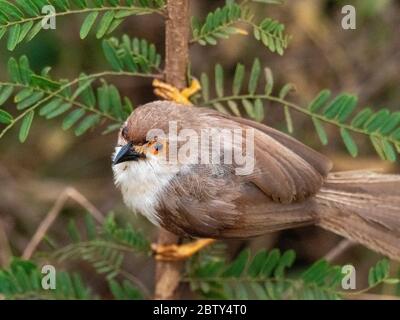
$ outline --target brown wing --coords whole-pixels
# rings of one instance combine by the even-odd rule
[[[308,201],[288,203],[286,204],[275,202],[252,183],[243,183],[238,176],[228,170],[221,174],[217,175],[211,171],[209,165],[198,166],[174,179],[160,200],[162,204],[158,210],[162,218],[163,227],[176,234],[215,238],[246,238],[260,235],[271,232],[307,225],[314,223],[312,199]]]
[[[301,201],[314,194],[320,189],[331,167],[331,162],[325,157],[299,142],[288,136],[264,125],[248,120],[229,116],[207,109],[197,109],[199,114],[198,119],[200,122],[199,126],[204,126],[226,128],[231,128],[254,129],[254,148],[255,164],[253,173],[241,177],[243,183],[250,182],[254,184],[275,201],[283,203],[289,203],[295,201]]]

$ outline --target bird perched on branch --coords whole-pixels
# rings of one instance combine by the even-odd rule
[[[116,184],[121,188],[124,200],[128,207],[143,214],[152,222],[176,234],[202,238],[191,243],[181,245],[155,246],[157,258],[167,260],[184,259],[214,241],[209,239],[238,238],[248,238],[270,232],[308,225],[316,225],[364,245],[393,259],[400,260],[400,176],[362,171],[355,171],[330,173],[332,165],[329,159],[290,137],[265,125],[245,119],[226,115],[207,108],[190,107],[189,96],[199,89],[199,83],[195,80],[190,88],[181,91],[155,79],[156,93],[165,99],[180,102],[156,101],[138,107],[130,116],[119,132],[118,143],[113,161],[113,169]],[[232,154],[244,146],[244,139],[236,143],[225,136],[229,132],[252,132],[252,151],[253,165],[250,171],[243,174],[237,174],[238,165],[233,161],[224,162],[226,153]],[[190,138],[202,137],[202,131],[216,129],[218,133],[224,132],[225,144],[221,154],[213,145],[200,146],[200,152],[195,153],[194,162],[171,161],[171,147],[184,148],[189,153],[199,146],[198,140]],[[185,131],[189,138],[183,141],[171,136],[171,123],[175,124],[176,133]],[[200,161],[200,156],[205,150],[217,155],[216,162]]]

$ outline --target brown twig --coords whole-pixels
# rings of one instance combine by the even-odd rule
[[[2,222],[0,219],[0,266],[7,266],[9,263],[12,255],[11,253],[11,249],[9,245],[9,242]]]
[[[23,259],[27,259],[31,258],[37,247],[49,229],[56,219],[63,208],[68,199],[71,199],[75,201],[89,212],[97,222],[101,223],[103,220],[103,214],[87,199],[79,192],[75,189],[71,187],[67,187],[60,195],[55,202],[53,206],[42,221],[24,251],[22,257]]]
[[[328,261],[328,262],[332,262],[335,260],[346,251],[357,244],[357,243],[347,239],[345,239],[341,241],[324,256],[324,259]]]
[[[167,11],[168,15],[166,23],[166,53],[165,68],[166,82],[182,90],[186,85],[186,73],[188,64],[189,48],[189,0],[167,0]],[[178,289],[180,281],[181,272],[183,265],[181,262],[171,262],[157,261],[155,280],[155,299],[175,299],[179,297]],[[160,229],[158,239],[158,244],[162,245],[178,243],[180,238],[166,230]]]
[[[347,296],[348,300],[400,300],[400,297],[390,295],[380,294],[376,294],[365,293],[361,294],[352,296]]]

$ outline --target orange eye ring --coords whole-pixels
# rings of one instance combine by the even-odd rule
[[[162,143],[156,142],[153,147],[153,154],[156,155],[161,151],[163,147]]]

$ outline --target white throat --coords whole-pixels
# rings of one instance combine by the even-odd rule
[[[161,195],[175,175],[179,172],[179,167],[168,165],[161,163],[157,157],[151,155],[144,160],[124,162],[113,166],[114,178],[115,183],[121,190],[125,204],[133,211],[141,213],[150,220],[153,224],[160,225],[160,218],[157,213],[157,208],[159,204]],[[117,147],[115,153],[116,155],[120,148]]]

